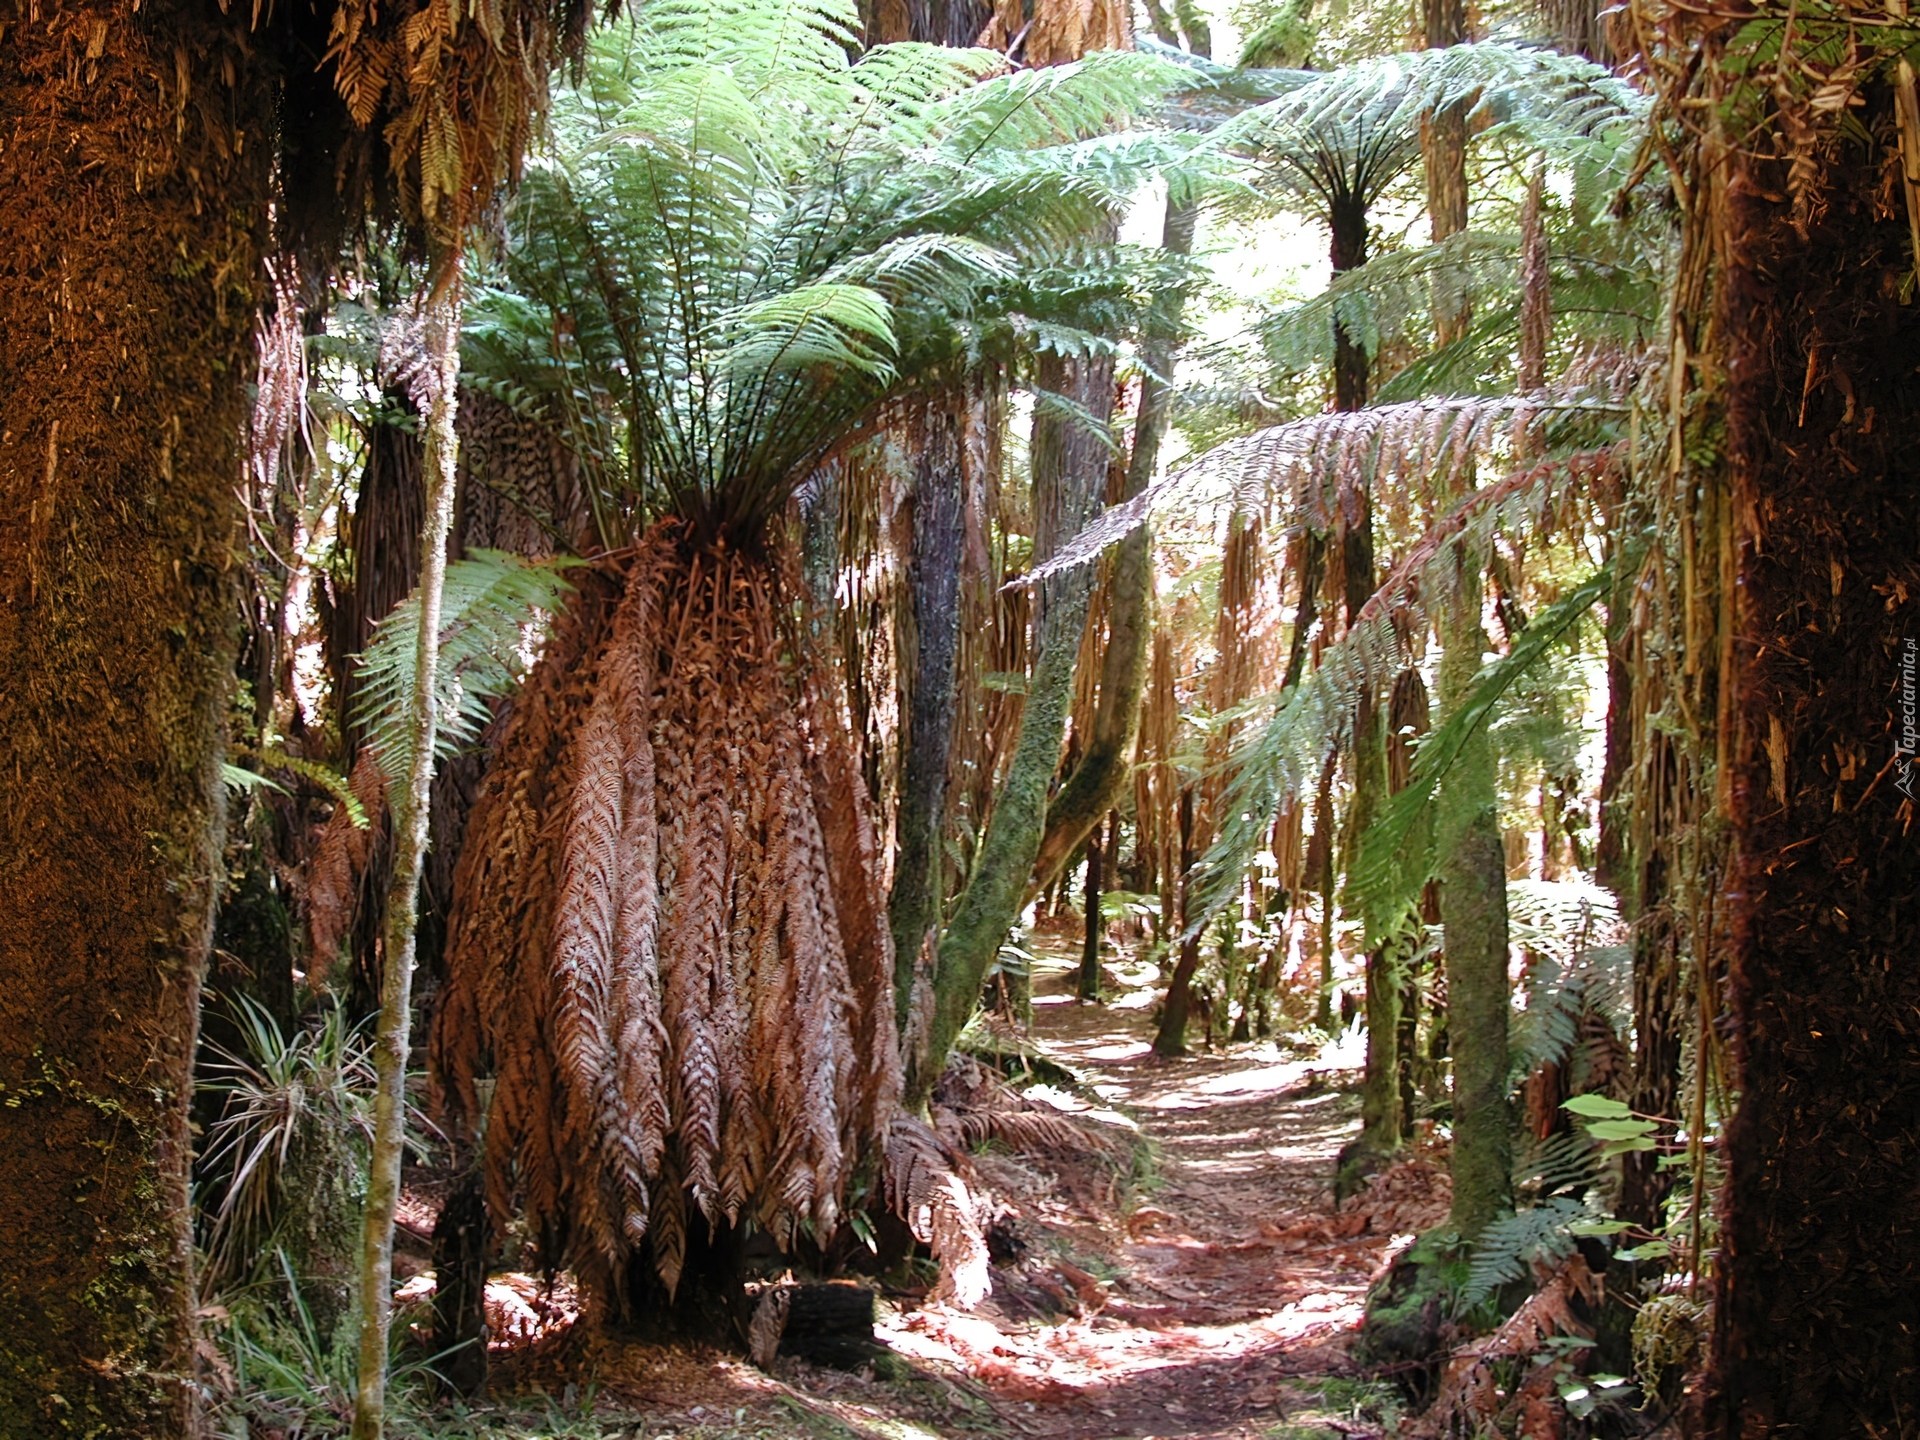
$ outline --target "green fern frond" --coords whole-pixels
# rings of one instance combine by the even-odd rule
[[[1419,744],[1408,785],[1388,800],[1363,837],[1350,880],[1351,893],[1365,917],[1369,945],[1395,933],[1434,871],[1434,803],[1439,784],[1468,740],[1485,725],[1503,694],[1565,636],[1611,588],[1613,567],[1609,562],[1532,619],[1506,654],[1485,668],[1461,703]]]
[[[1085,293],[1080,310],[1038,314],[1022,303],[1030,274],[1083,250],[1148,178],[1183,164],[1193,146],[1176,136],[1107,133],[1154,110],[1184,74],[1161,59],[1132,53],[1098,53],[1079,64],[1006,74],[1004,56],[926,46],[882,47],[853,60],[857,10],[843,0],[664,0],[594,39],[581,86],[556,95],[549,148],[534,159],[512,218],[503,287],[477,296],[466,358],[492,384],[572,431],[597,464],[628,529],[666,510],[712,524],[762,524],[825,453],[898,387],[1013,333],[1014,314],[1111,337],[1126,329],[1122,309],[1139,301],[1120,284]]]
[[[511,689],[537,647],[541,622],[556,611],[569,586],[563,572],[583,562],[566,558],[535,562],[502,552],[478,550],[446,567],[436,691],[437,722],[434,753],[445,760],[473,741],[491,717],[489,701]],[[361,662],[357,692],[358,715],[379,768],[392,784],[403,783],[411,770],[410,742],[404,720],[405,703],[412,692],[418,653],[419,605],[417,590],[379,622]]]
[[[1555,1264],[1573,1253],[1577,1241],[1569,1227],[1591,1214],[1584,1202],[1558,1195],[1538,1205],[1498,1219],[1486,1227],[1475,1242],[1461,1302],[1463,1308],[1475,1307],[1505,1283],[1526,1278],[1533,1263]]]

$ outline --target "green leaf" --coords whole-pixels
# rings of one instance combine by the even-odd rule
[[[1633,1139],[1653,1134],[1656,1128],[1652,1122],[1634,1119],[1622,1120],[1590,1120],[1585,1127],[1589,1134],[1596,1139],[1610,1141]]]
[[[1632,1228],[1631,1223],[1621,1220],[1610,1219],[1578,1222],[1569,1226],[1570,1233],[1577,1236],[1588,1237],[1611,1236]]]
[[[1650,1136],[1641,1136],[1633,1138],[1611,1141],[1604,1146],[1601,1153],[1603,1159],[1627,1153],[1656,1150],[1657,1142]]]
[[[1672,1251],[1668,1241],[1656,1238],[1641,1245],[1617,1251],[1618,1258],[1633,1261],[1670,1258]]]
[[[1562,1103],[1562,1108],[1577,1116],[1599,1120],[1623,1120],[1631,1117],[1632,1112],[1628,1106],[1622,1102],[1598,1094],[1584,1094],[1575,1096]]]

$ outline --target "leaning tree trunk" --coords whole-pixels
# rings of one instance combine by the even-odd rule
[[[1716,325],[1726,337],[1728,437],[1738,524],[1737,707],[1732,764],[1732,1032],[1739,1108],[1724,1138],[1728,1166],[1707,1430],[1721,1436],[1913,1434],[1920,1391],[1920,1230],[1911,1222],[1920,1149],[1920,967],[1914,963],[1914,896],[1920,893],[1920,853],[1911,834],[1920,773],[1913,762],[1920,650],[1920,382],[1904,360],[1920,345],[1920,315],[1898,299],[1912,275],[1905,216],[1883,219],[1880,163],[1849,151],[1826,166],[1819,205],[1795,217],[1785,164],[1739,159],[1724,192],[1724,271]]]
[[[925,1104],[950,1049],[972,1012],[993,959],[1020,912],[1043,834],[1049,790],[1059,761],[1073,690],[1073,677],[1085,623],[1091,580],[1090,567],[1080,567],[1041,583],[1036,609],[1037,655],[1014,754],[996,800],[969,880],[939,941],[930,1022],[907,1056],[906,1098],[911,1107]],[[1107,448],[1079,422],[1044,415],[1036,418],[1033,452],[1037,558],[1044,558],[1090,520],[1106,472]],[[1112,361],[1095,356],[1075,361],[1043,356],[1040,384],[1070,397],[1103,421],[1112,403]]]
[[[245,25],[206,5],[11,6],[0,52],[0,578],[8,593],[0,614],[0,963],[0,1093],[0,1435],[164,1437],[188,1434],[196,1407],[187,1120],[198,999],[222,868],[221,738],[237,649],[240,450],[266,202],[273,97],[245,42]]]
[[[1028,898],[1056,879],[1069,858],[1100,823],[1130,781],[1153,625],[1153,557],[1150,531],[1143,526],[1127,536],[1116,552],[1108,591],[1107,640],[1094,719],[1079,761],[1049,805],[1045,831]],[[1154,297],[1142,354],[1144,374],[1122,500],[1134,498],[1151,482],[1171,413],[1173,394],[1169,380],[1174,368],[1185,301],[1184,289],[1169,286]],[[1163,252],[1181,258],[1191,254],[1199,208],[1191,196],[1169,195],[1163,234]]]
[[[1495,754],[1483,728],[1467,741],[1440,782],[1438,847],[1450,1048],[1453,1066],[1452,1228],[1471,1243],[1493,1218],[1511,1208],[1511,1142],[1507,1100],[1509,989],[1505,858],[1497,810]],[[1481,665],[1486,639],[1480,620],[1480,588],[1476,575],[1464,576],[1456,611],[1443,621],[1442,702],[1448,709],[1461,703]]]

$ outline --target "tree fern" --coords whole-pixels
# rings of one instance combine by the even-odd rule
[[[488,702],[510,688],[537,648],[537,628],[542,617],[555,611],[568,587],[563,571],[579,562],[565,559],[537,562],[501,552],[481,550],[446,566],[436,693],[438,713],[434,747],[437,757],[447,758],[474,741],[492,715]],[[360,717],[380,771],[397,784],[408,774],[411,758],[402,718],[403,700],[411,691],[418,645],[418,594],[411,596],[380,622],[361,662],[357,695]]]
[[[556,98],[552,145],[532,166],[514,217],[504,281],[479,302],[471,357],[521,401],[544,399],[552,419],[577,429],[618,498],[627,531],[659,514],[678,513],[709,535],[756,528],[814,466],[891,391],[1008,329],[1031,296],[1024,277],[1085,245],[1147,177],[1179,163],[1190,145],[1173,135],[1108,133],[1153,108],[1182,75],[1165,61],[1130,53],[1095,54],[1081,64],[1005,74],[1002,56],[919,45],[882,46],[853,61],[846,43],[858,16],[844,0],[671,0],[596,41],[580,87]],[[1114,285],[1091,295],[1095,315],[1055,313],[1041,318],[1098,333],[1112,331]]]

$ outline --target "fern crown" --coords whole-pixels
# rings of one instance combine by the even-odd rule
[[[660,513],[679,513],[708,535],[751,534],[818,462],[892,392],[965,353],[985,322],[1006,315],[1024,272],[1083,247],[1147,176],[1179,162],[1179,137],[1107,133],[1151,107],[1182,78],[1176,66],[1143,54],[1103,53],[1073,65],[1007,74],[997,53],[914,44],[885,45],[852,59],[857,12],[847,0],[660,0],[595,39],[581,84],[557,98],[549,150],[534,166],[510,224],[515,236],[501,287],[483,295],[467,344],[470,371],[571,427],[613,484],[623,531]]]

